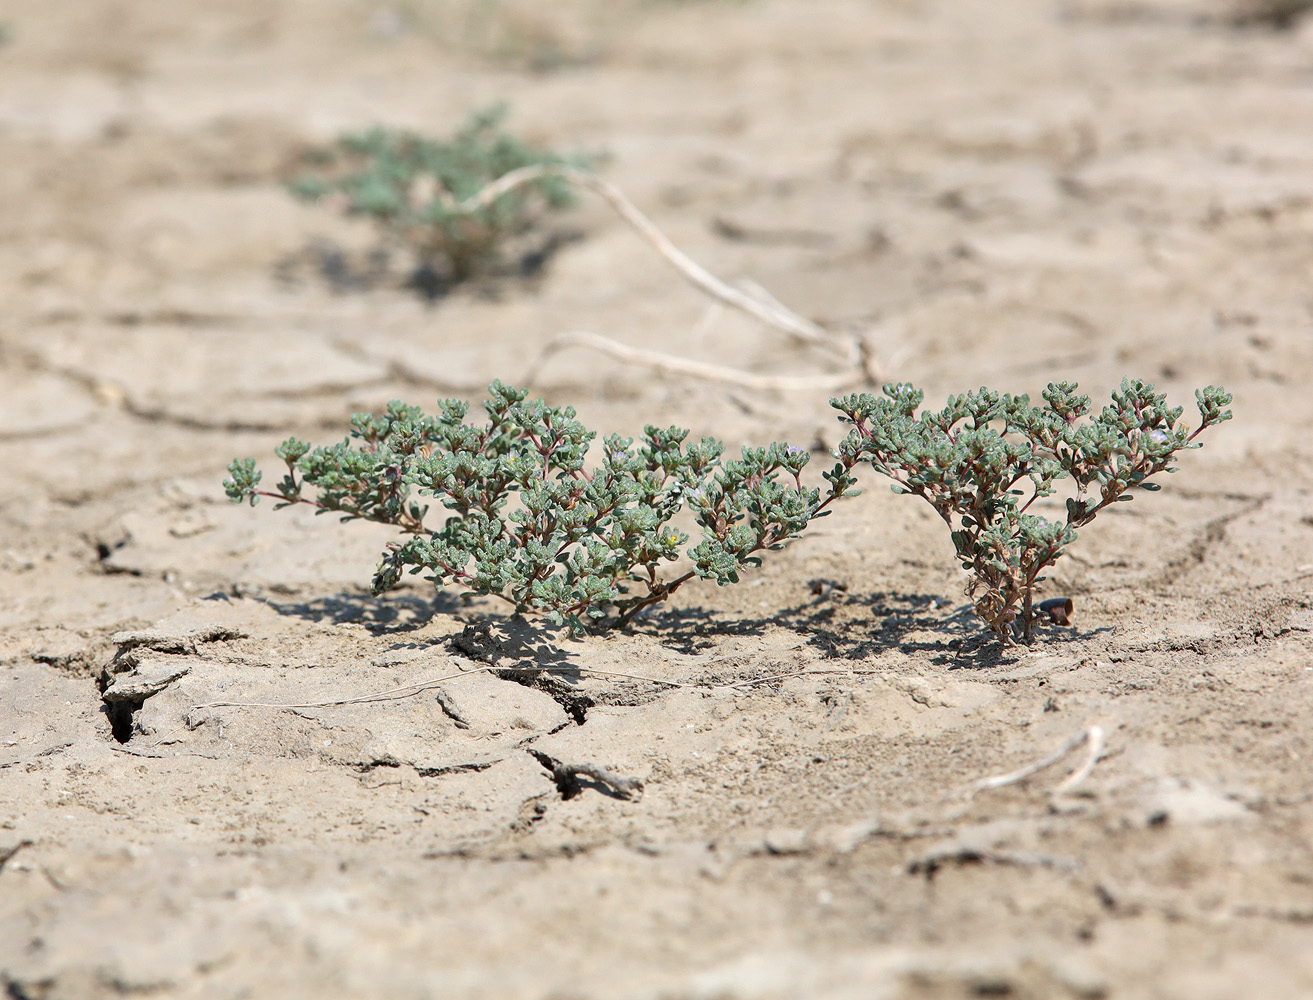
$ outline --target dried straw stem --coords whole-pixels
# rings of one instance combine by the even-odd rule
[[[614,185],[587,171],[563,165],[534,165],[511,170],[457,206],[464,211],[475,211],[485,207],[513,189],[547,177],[556,177],[598,194],[665,259],[688,280],[705,293],[805,342],[819,346],[851,363],[856,361],[856,351],[851,344],[844,348],[822,327],[798,315],[767,294],[759,292],[755,297],[732,287],[703,268],[680,250],[635,206]]]
[[[1092,725],[1088,729],[1075,734],[1050,754],[1040,760],[1011,772],[982,779],[974,783],[965,790],[967,797],[972,797],[980,791],[1004,787],[1018,783],[1055,764],[1083,744],[1089,744],[1086,758],[1080,767],[1054,788],[1052,794],[1060,795],[1069,793],[1088,777],[1100,758],[1106,745],[1106,740],[1103,728],[1098,725]]]
[[[806,376],[764,375],[678,357],[664,353],[632,347],[606,337],[587,332],[568,332],[553,338],[536,358],[524,378],[525,384],[533,384],[547,361],[556,354],[571,347],[582,347],[594,349],[626,363],[644,366],[663,373],[684,375],[753,390],[775,390],[834,391],[863,379],[865,375],[856,369],[838,373]]]

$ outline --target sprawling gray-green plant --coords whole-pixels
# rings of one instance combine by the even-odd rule
[[[291,192],[304,199],[317,200],[333,195],[341,199],[348,213],[371,218],[389,238],[413,250],[420,264],[454,281],[465,280],[496,263],[507,239],[532,227],[544,208],[557,209],[572,203],[574,193],[566,181],[549,175],[506,191],[486,205],[472,210],[461,205],[495,180],[519,168],[538,165],[584,165],[583,159],[564,157],[531,145],[504,130],[505,104],[477,113],[449,139],[429,138],[409,131],[379,126],[341,137],[334,145],[313,151],[309,157],[312,169],[291,181]]]
[[[1028,395],[1013,396],[984,388],[949,399],[944,409],[916,414],[924,393],[908,384],[886,385],[882,396],[854,395],[830,401],[852,428],[838,450],[843,472],[864,461],[894,481],[894,492],[917,495],[929,502],[950,528],[957,557],[970,575],[968,588],[976,613],[1006,646],[1014,643],[1014,622],[1028,642],[1036,616],[1032,597],[1045,569],[1053,564],[1085,525],[1110,504],[1132,499],[1131,490],[1159,490],[1152,476],[1172,471],[1177,453],[1200,446],[1195,439],[1203,429],[1231,418],[1231,396],[1213,385],[1195,392],[1201,422],[1192,430],[1181,422],[1182,407],[1169,407],[1151,384],[1125,378],[1109,405],[1087,420],[1092,401],[1069,382],[1050,383],[1043,395],[1045,406],[1031,406]],[[1027,512],[1038,498],[1051,496],[1064,478],[1074,481],[1075,496],[1066,500],[1066,518],[1050,519]]]
[[[783,548],[836,499],[852,492],[851,465],[828,475],[829,493],[802,486],[800,475],[810,456],[806,450],[781,444],[743,449],[739,459],[725,459],[721,443],[708,437],[691,443],[686,429],[648,426],[641,442],[611,434],[603,439],[599,466],[588,470],[585,460],[595,436],[576,419],[575,409],[527,399],[527,390],[491,384],[484,423],[467,423],[468,406],[460,400],[442,400],[436,416],[394,401],[383,415],[355,414],[347,440],[317,449],[293,437],[275,449],[287,470],[274,490],[264,490],[254,459],[234,460],[224,487],[236,503],[271,496],[281,505],[308,504],[320,511],[393,525],[410,538],[388,545],[372,581],[376,595],[396,585],[404,573],[425,573],[437,586],[456,585],[474,593],[497,596],[521,613],[539,615],[573,630],[622,626],[696,576],[724,585],[739,582],[741,568],[758,564],[763,550]],[[671,522],[687,506],[701,528],[698,542],[686,550],[690,537]],[[661,568],[685,555],[692,566],[672,578],[662,577]],[[432,504],[416,498],[431,498],[446,517],[430,525]]]

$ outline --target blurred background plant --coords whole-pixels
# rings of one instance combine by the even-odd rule
[[[1300,23],[1313,9],[1313,0],[1236,0],[1232,14],[1233,22],[1240,25],[1263,25],[1282,30],[1296,28]]]
[[[348,214],[369,217],[377,226],[388,249],[400,247],[413,257],[412,285],[433,298],[454,285],[506,267],[510,242],[528,237],[515,264],[521,271],[532,270],[563,240],[559,234],[543,234],[539,224],[546,213],[568,207],[575,198],[569,183],[550,175],[519,186],[472,210],[461,205],[490,183],[518,168],[539,165],[586,166],[590,158],[563,156],[535,146],[504,130],[508,107],[502,103],[476,113],[448,139],[434,139],[409,131],[379,125],[340,137],[334,144],[307,152],[304,170],[288,183],[293,195],[306,200],[333,204]]]

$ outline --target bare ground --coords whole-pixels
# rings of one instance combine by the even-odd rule
[[[530,3],[96,2],[59,5],[10,3],[0,55],[0,288],[0,677],[0,981],[14,1000],[90,997],[911,998],[1291,998],[1313,996],[1313,788],[1307,720],[1313,713],[1313,24],[1235,26],[1221,1],[1105,0]],[[706,303],[596,200],[560,223],[567,238],[541,274],[467,288],[430,304],[403,286],[403,272],[369,273],[370,230],[288,198],[280,182],[304,146],[374,120],[443,132],[498,98],[511,101],[515,128],[554,147],[610,153],[603,171],[697,260],[730,279],[748,278],[832,329],[864,329],[884,370],[925,387],[929,401],[982,384],[1021,393],[1070,377],[1099,399],[1125,374],[1151,379],[1180,403],[1208,382],[1233,391],[1235,415],[1157,493],[1087,528],[1048,586],[1075,599],[1075,624],[1006,655],[983,643],[935,516],[877,483],[735,589],[690,588],[624,635],[557,640],[415,584],[374,600],[364,586],[386,532],[228,505],[219,484],[233,455],[266,455],[286,435],[332,440],[354,410],[478,393],[494,377],[517,382],[555,334],[583,330],[748,371],[794,375],[834,370],[823,354]],[[543,365],[531,387],[609,431],[676,422],[736,445],[785,438],[823,451],[839,437],[823,391],[774,394],[664,376],[575,349]],[[1024,782],[970,792],[980,779],[1030,765],[1095,726],[1107,741],[1096,760],[1087,742]],[[558,784],[533,752],[643,781],[640,798],[588,777]],[[214,705],[336,702],[412,685],[413,697],[294,709]],[[491,621],[490,645],[457,641],[477,621]],[[1084,761],[1094,769],[1068,792],[1059,786]]]

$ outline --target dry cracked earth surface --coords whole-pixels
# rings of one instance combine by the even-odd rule
[[[1237,5],[1199,0],[830,0],[483,2],[13,2],[5,6],[0,62],[0,469],[0,982],[11,1000],[95,997],[810,998],[1292,998],[1313,996],[1313,392],[1313,23],[1236,23]],[[523,383],[606,431],[676,423],[737,445],[787,439],[816,450],[815,480],[839,434],[823,387],[779,390],[665,373],[575,346],[532,363],[561,333],[584,332],[758,375],[845,379],[839,358],[709,302],[594,197],[559,219],[546,266],[423,297],[407,286],[405,257],[382,258],[369,226],[290,199],[282,185],[306,147],[375,121],[447,134],[474,109],[508,100],[513,130],[552,147],[608,154],[600,169],[692,257],[729,281],[752,281],[835,335],[862,337],[884,373],[925,387],[930,402],[981,385],[1031,394],[1064,377],[1103,400],[1124,374],[1149,379],[1192,411],[1192,389],[1219,382],[1235,394],[1235,419],[1207,435],[1160,492],[1103,515],[1056,566],[1045,592],[1074,598],[1073,626],[1047,628],[1030,648],[994,649],[970,617],[948,537],[930,509],[865,477],[864,492],[732,589],[691,585],[624,633],[569,641],[416,582],[375,600],[366,587],[387,529],[228,504],[220,483],[233,455],[270,457],[281,438],[340,439],[352,411],[481,395],[491,378]],[[553,773],[552,765],[591,763],[644,785],[640,797],[595,776]],[[982,783],[1069,750],[1026,781]]]

